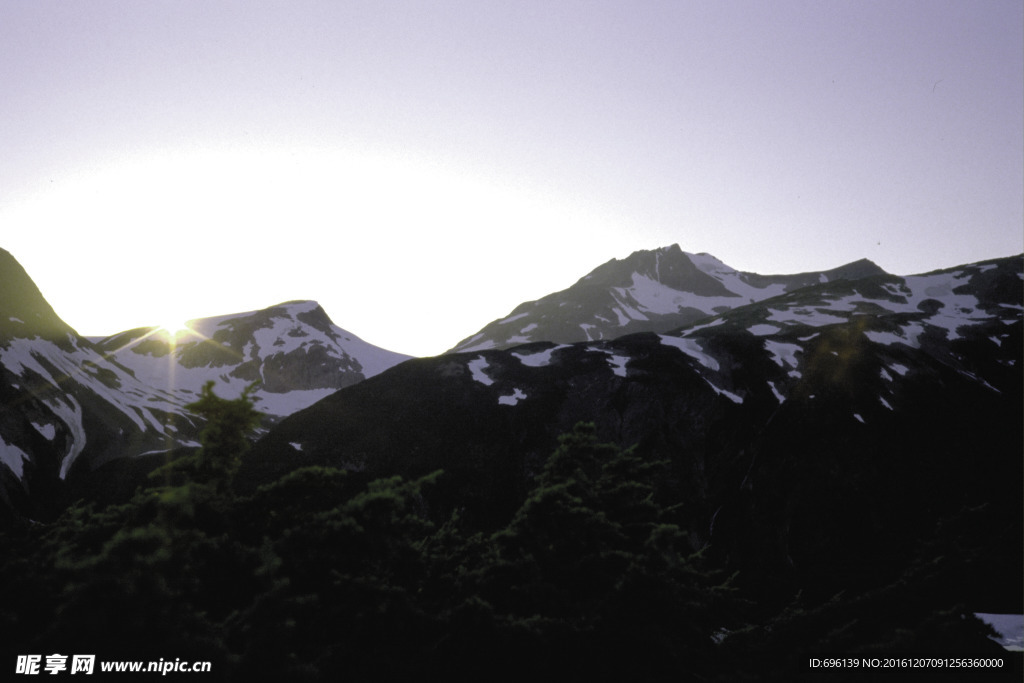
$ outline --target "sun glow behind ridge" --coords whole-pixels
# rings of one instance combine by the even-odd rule
[[[158,333],[167,338],[172,345],[182,340],[183,338],[196,335],[196,331],[192,329],[187,321],[175,320],[171,319],[161,324],[158,329]]]
[[[403,352],[438,353],[520,301],[568,286],[563,272],[579,272],[609,257],[601,245],[613,221],[515,178],[497,176],[409,154],[341,149],[276,148],[258,149],[226,146],[218,149],[146,150],[73,171],[1,216],[23,234],[46,234],[63,246],[25,264],[60,315],[84,335],[107,335],[164,320],[166,335],[181,340],[184,317],[194,319],[268,307],[287,300],[317,299],[339,325],[380,346]],[[438,336],[423,349],[408,349],[409,328],[418,330],[417,339]],[[526,266],[541,281],[524,290],[520,276]],[[111,305],[96,307],[96,292],[103,292]],[[501,249],[481,249],[501,235]],[[438,301],[454,297],[459,305],[438,307]],[[622,252],[631,249],[623,235]],[[20,254],[16,238],[12,253]]]

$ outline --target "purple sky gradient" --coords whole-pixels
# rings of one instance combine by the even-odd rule
[[[107,334],[172,318],[204,316],[265,307],[289,298],[316,298],[339,325],[381,346],[413,354],[439,353],[517,304],[565,287],[608,258],[678,242],[685,251],[712,253],[733,267],[765,273],[831,268],[866,256],[893,273],[907,274],[1018,253],[1024,249],[1024,8],[1020,0],[871,2],[587,1],[342,2],[0,1],[0,244],[22,262],[61,316],[84,334]]]

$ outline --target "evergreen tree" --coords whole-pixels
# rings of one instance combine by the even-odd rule
[[[638,678],[645,680],[684,680],[710,670],[715,656],[714,631],[726,617],[729,591],[723,578],[705,566],[701,556],[692,552],[673,516],[676,509],[655,497],[655,482],[665,463],[646,461],[633,450],[599,442],[593,424],[580,424],[560,439],[531,492],[508,525],[485,539],[479,536],[469,539],[451,583],[462,597],[450,614],[451,638],[467,648],[453,653],[453,660],[480,662],[475,673],[486,674],[489,660],[512,678],[557,676],[575,680]]]
[[[149,477],[156,479],[162,477],[173,482],[177,474],[178,480],[201,485],[211,485],[220,493],[228,492],[233,477],[250,447],[249,436],[260,420],[260,414],[255,408],[252,394],[257,387],[256,383],[249,385],[236,400],[224,399],[214,393],[214,381],[208,381],[202,388],[199,399],[185,406],[206,423],[200,435],[201,446],[197,452],[181,457],[154,471]]]

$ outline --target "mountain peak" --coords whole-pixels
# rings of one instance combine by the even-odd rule
[[[687,253],[687,256],[696,267],[706,273],[711,274],[730,274],[738,272],[720,260],[716,257],[706,252],[701,252],[696,254]]]
[[[64,339],[69,334],[76,334],[72,328],[59,318],[33,281],[18,261],[7,251],[0,248],[0,312],[0,339],[39,337],[52,340]]]
[[[211,379],[218,381],[218,389],[227,396],[237,395],[254,380],[261,383],[256,395],[261,400],[260,409],[279,417],[288,414],[339,389],[383,371],[409,357],[376,347],[335,325],[321,306],[314,300],[294,300],[257,310],[189,321],[193,334],[171,340],[150,334],[152,328],[143,328],[98,341],[97,346],[149,384],[189,396],[197,395],[203,384]]]
[[[831,280],[838,279],[846,279],[850,280],[879,275],[888,275],[886,271],[867,258],[863,258],[858,260],[838,267],[823,273]]]
[[[477,334],[460,342],[453,351],[469,351],[508,347],[536,341],[567,343],[613,338],[638,332],[665,332],[688,325],[699,319],[811,285],[838,280],[851,280],[886,274],[880,267],[865,258],[831,270],[785,275],[764,275],[739,271],[709,253],[684,252],[678,243],[659,248],[635,251],[623,259],[613,259],[599,266],[567,289],[519,306],[509,315],[487,326]]]

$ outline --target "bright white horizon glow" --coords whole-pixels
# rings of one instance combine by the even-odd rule
[[[622,3],[613,1],[388,3],[372,1],[217,4],[187,0],[134,3],[100,0],[88,3],[0,3],[0,245],[21,262],[59,315],[83,335],[107,335],[135,327],[253,310],[296,299],[317,299],[337,325],[375,345],[416,356],[440,353],[522,302],[565,288],[606,260],[675,243],[690,252],[709,252],[736,269],[773,274],[831,268],[864,257],[901,276],[1022,252],[1024,215],[1024,45],[1021,4],[910,0],[896,4],[765,2]]]
[[[408,159],[316,150],[232,150],[164,154],[158,157],[134,159],[79,173],[21,204],[7,219],[40,236],[58,226],[77,226],[60,238],[61,249],[42,251],[40,262],[8,245],[64,320],[87,337],[109,335],[129,328],[259,309],[293,299],[317,299],[338,325],[377,345],[402,352],[430,339],[434,344],[417,349],[422,355],[442,352],[476,329],[453,326],[448,320],[468,317],[477,329],[529,296],[537,297],[567,286],[591,268],[613,256],[593,247],[607,243],[612,224],[536,191],[464,175]],[[50,283],[84,271],[90,274],[91,287],[60,287]],[[98,288],[106,296],[105,306],[93,306]],[[634,249],[620,238],[619,256]],[[522,287],[527,275],[534,286]]]

